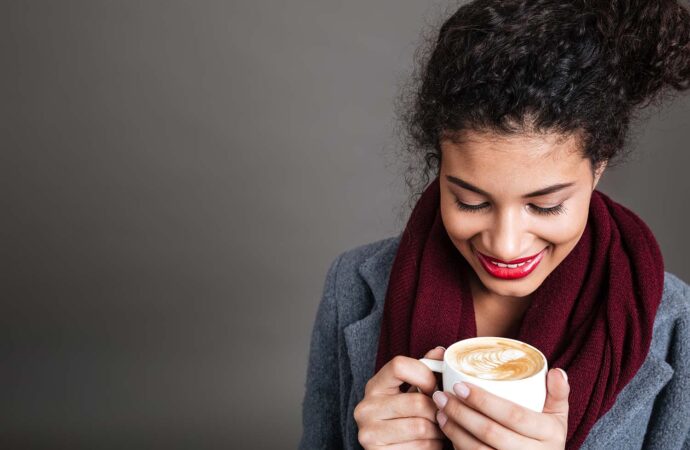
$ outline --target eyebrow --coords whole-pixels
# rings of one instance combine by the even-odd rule
[[[531,198],[550,194],[561,190],[576,184],[573,182],[568,183],[562,183],[554,185],[523,195],[522,198]],[[446,177],[449,182],[466,189],[488,197],[492,197],[489,193],[465,181],[453,176],[447,175]]]

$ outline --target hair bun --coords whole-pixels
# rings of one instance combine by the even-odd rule
[[[624,90],[629,102],[635,104],[650,101],[665,88],[670,87],[679,90],[687,90],[690,86],[690,15],[687,9],[676,0],[583,0],[586,9],[594,8],[598,16],[600,30],[608,39],[610,58],[609,63],[619,70],[610,73],[621,73],[620,80],[610,80],[620,86],[613,86]]]

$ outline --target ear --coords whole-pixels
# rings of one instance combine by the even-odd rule
[[[604,161],[600,163],[599,164],[595,170],[594,174],[594,178],[592,190],[594,190],[596,187],[607,165],[607,161]]]

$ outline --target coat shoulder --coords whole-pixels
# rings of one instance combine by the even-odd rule
[[[690,288],[682,279],[670,272],[665,272],[664,277],[664,284],[661,303],[657,312],[656,326],[668,326],[668,322],[674,322],[679,319],[688,317],[690,314]]]
[[[686,312],[690,311],[690,286],[677,276],[675,274],[665,271],[663,296],[664,300],[676,308]]]
[[[395,236],[351,248],[339,254],[332,265],[333,275],[334,280],[331,295],[334,297],[340,323],[343,327],[363,317],[371,311],[377,298],[381,302],[381,296],[385,294],[388,278],[398,246],[399,237]]]
[[[338,257],[340,261],[340,273],[356,272],[359,266],[371,257],[380,256],[396,249],[400,238],[399,236],[393,236],[354,247],[342,252]]]

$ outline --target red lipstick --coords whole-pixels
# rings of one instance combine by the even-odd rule
[[[481,253],[475,249],[475,254],[485,270],[491,275],[497,278],[513,280],[525,277],[531,273],[538,265],[542,259],[546,248],[537,254],[532,256],[517,259],[508,262],[490,257]]]

